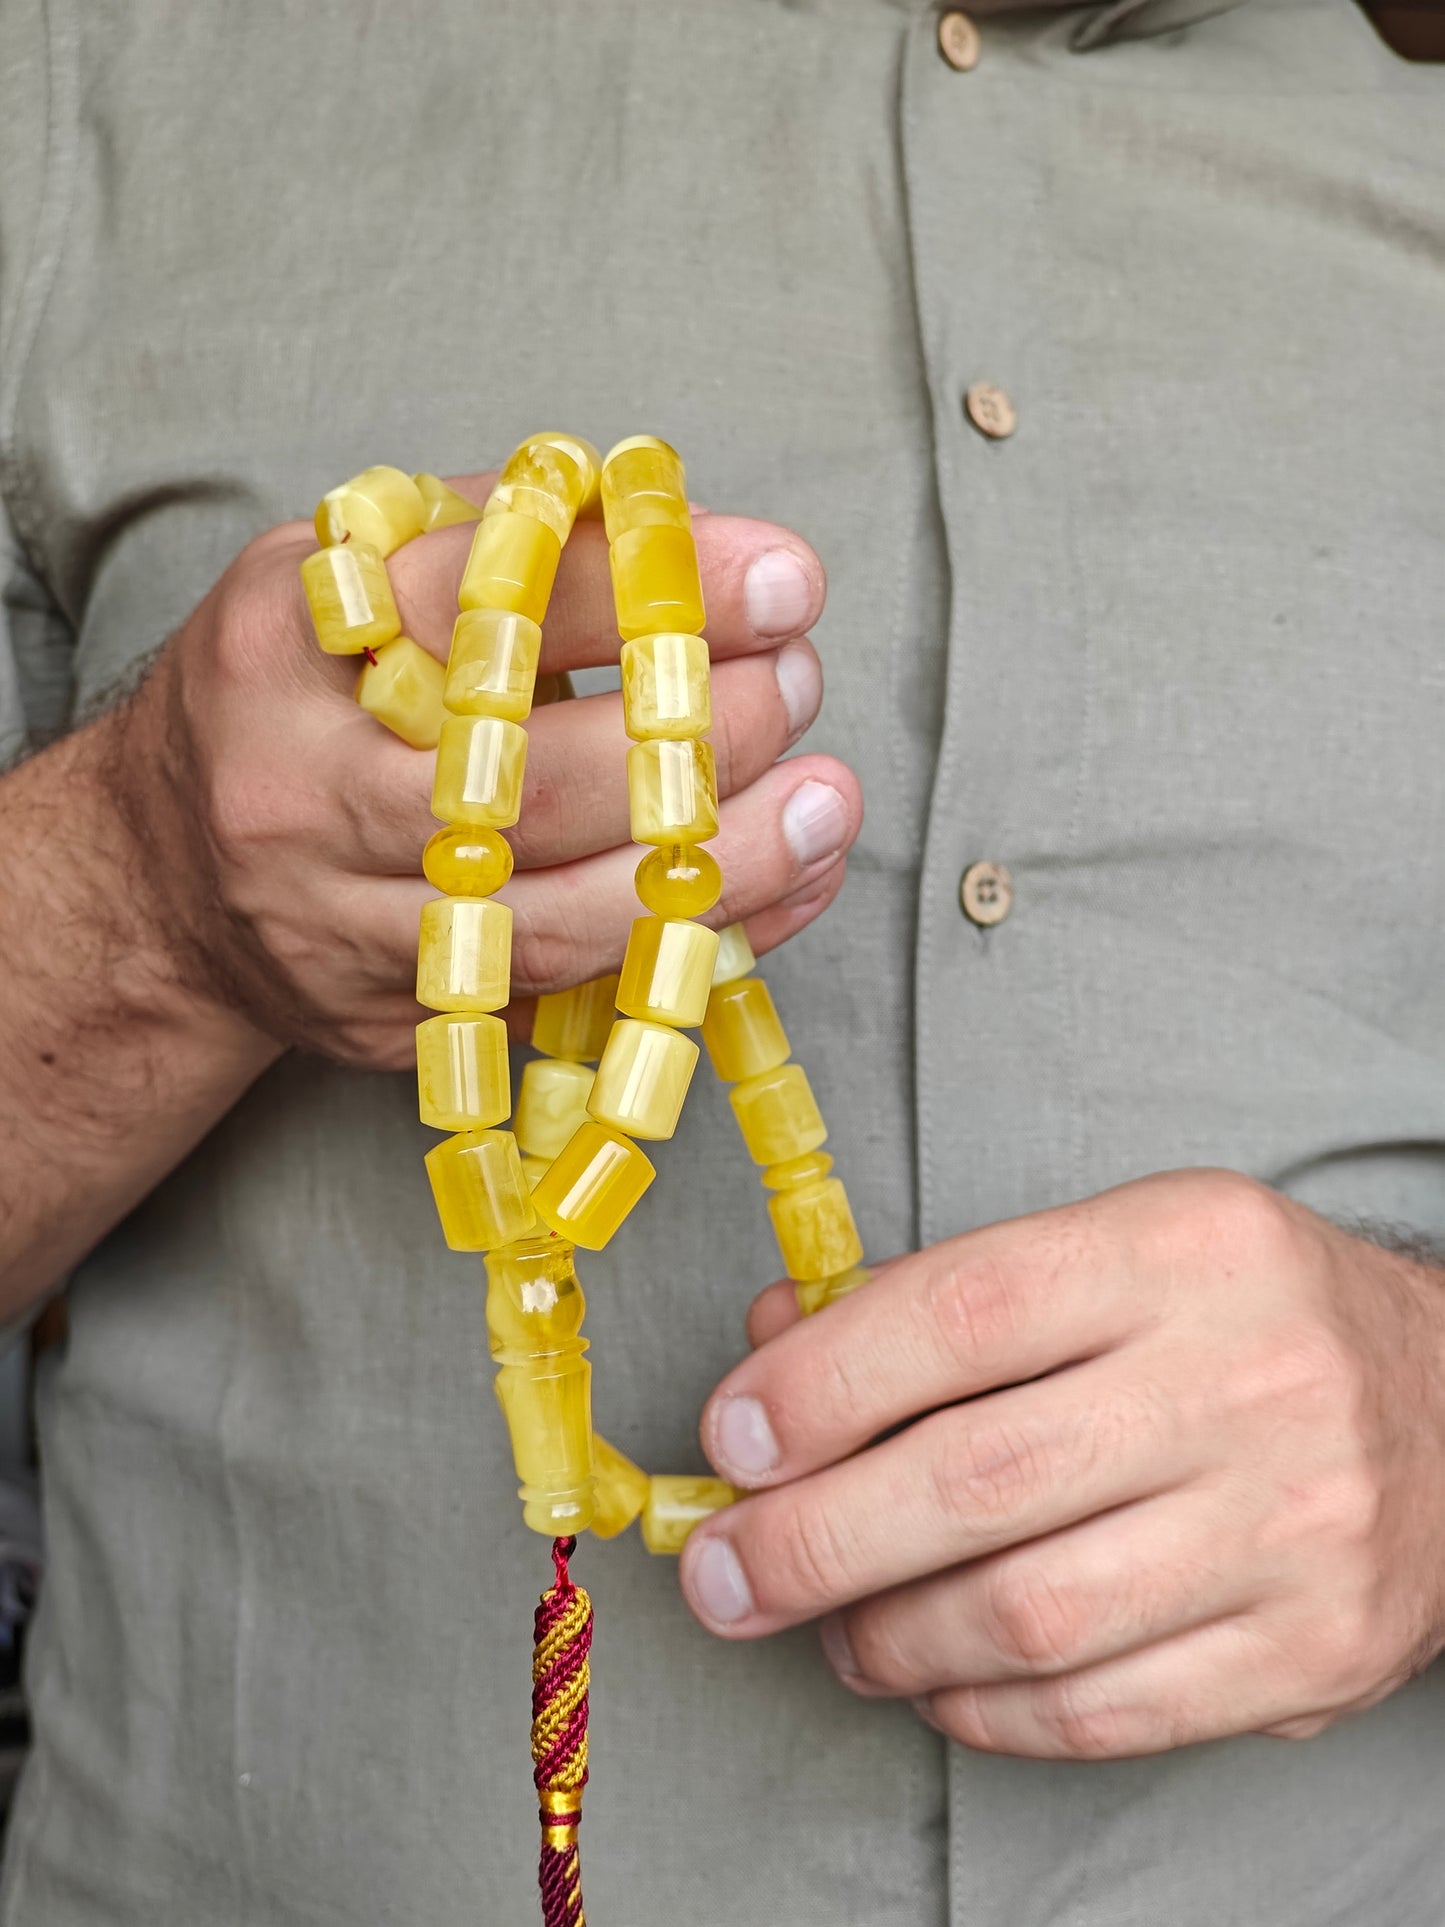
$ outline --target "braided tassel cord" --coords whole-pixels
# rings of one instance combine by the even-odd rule
[[[586,1927],[581,1891],[578,1839],[582,1793],[588,1777],[588,1701],[593,1614],[589,1594],[571,1580],[567,1565],[577,1543],[573,1537],[553,1541],[554,1584],[543,1594],[535,1615],[531,1743],[542,1830],[539,1877],[544,1927]]]

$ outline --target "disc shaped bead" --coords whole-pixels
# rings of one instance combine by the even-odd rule
[[[656,525],[632,529],[614,540],[609,552],[618,632],[626,640],[665,631],[695,634],[704,627],[705,615],[695,542],[689,528]]]
[[[368,544],[384,558],[423,532],[425,525],[425,507],[415,479],[395,467],[373,466],[323,496],[313,519],[317,537],[323,548],[352,541]]]
[[[441,898],[423,905],[418,950],[416,998],[425,1007],[443,1012],[495,1011],[509,1002],[512,913],[508,907],[489,900]]]
[[[698,741],[639,741],[628,751],[627,766],[631,835],[634,841],[651,845],[699,844],[718,833],[718,808],[715,760],[710,743]]]
[[[508,610],[478,608],[461,612],[454,627],[449,658],[444,677],[446,707],[456,714],[486,714],[520,722],[530,713],[542,643],[542,631],[536,622]]]
[[[709,852],[693,845],[680,844],[655,848],[641,860],[635,874],[635,891],[645,907],[660,917],[691,918],[702,915],[720,899],[723,881],[721,869]]]
[[[584,1064],[564,1059],[540,1058],[526,1064],[520,1082],[514,1129],[520,1147],[527,1156],[550,1160],[556,1157],[587,1118],[595,1073]]]
[[[694,1528],[717,1511],[734,1502],[741,1495],[729,1484],[716,1478],[672,1475],[655,1475],[649,1479],[649,1489],[642,1513],[641,1528],[644,1544],[650,1553],[664,1555],[678,1554]]]
[[[751,972],[757,961],[749,943],[742,923],[734,923],[724,928],[719,934],[719,948],[714,968],[713,983],[718,985],[735,981]]]
[[[483,1130],[451,1136],[428,1151],[425,1160],[446,1242],[453,1251],[479,1251],[492,1249],[527,1234],[536,1221],[514,1137],[509,1131]]]
[[[504,1021],[487,1014],[443,1014],[424,1021],[415,1031],[420,1119],[434,1128],[455,1132],[488,1128],[505,1120],[511,1108],[508,1038]]]
[[[595,1062],[604,1050],[613,1022],[619,983],[618,975],[607,975],[555,993],[542,994],[537,1001],[531,1042],[535,1049],[553,1057]]]
[[[647,916],[633,922],[617,993],[617,1008],[626,1016],[687,1029],[701,1023],[705,1013],[718,939],[716,933],[695,922]]]
[[[442,697],[444,670],[435,657],[413,640],[402,635],[375,652],[375,660],[366,664],[359,674],[354,692],[356,702],[405,742],[417,749],[435,748],[447,712]]]
[[[827,1176],[833,1168],[834,1159],[824,1151],[814,1151],[765,1167],[761,1174],[763,1185],[774,1191],[797,1188]]]
[[[513,856],[510,846],[496,830],[459,825],[443,827],[429,839],[422,852],[423,873],[434,887],[452,897],[490,897],[508,881],[513,871]]]
[[[483,716],[449,716],[439,736],[432,799],[432,813],[444,822],[478,827],[501,828],[516,823],[520,814],[528,734],[519,724],[499,717]]]
[[[725,1082],[735,1083],[778,1067],[790,1057],[790,1045],[767,986],[760,978],[746,977],[713,987],[701,1031],[715,1074]]]
[[[619,443],[609,452],[603,464],[601,482],[602,507],[609,544],[635,529],[661,525],[687,530],[691,525],[683,464],[673,447],[655,437],[637,436]]]
[[[605,1247],[650,1184],[656,1171],[644,1153],[630,1139],[590,1119],[581,1126],[538,1183],[532,1196],[537,1214],[561,1236],[590,1250]]]
[[[628,735],[638,740],[697,738],[706,734],[711,726],[710,667],[708,644],[698,635],[665,633],[640,637],[623,645],[620,661],[625,725]]]
[[[863,1251],[844,1186],[839,1179],[828,1177],[798,1188],[781,1191],[768,1198],[768,1207],[788,1277],[803,1282],[834,1277],[861,1262]]]
[[[590,1529],[600,1538],[611,1538],[623,1531],[642,1511],[647,1497],[649,1482],[647,1474],[599,1434],[593,1433],[593,1469],[595,1485],[595,1507]]]
[[[873,1273],[868,1266],[859,1263],[840,1275],[819,1280],[796,1283],[794,1295],[799,1311],[807,1317],[872,1280]]]
[[[744,1081],[734,1086],[729,1096],[751,1158],[760,1166],[772,1166],[815,1150],[826,1141],[827,1131],[801,1064],[788,1063]],[[844,1269],[849,1260],[833,1269]]]
[[[437,476],[424,472],[413,476],[423,507],[423,532],[463,523],[475,522],[481,519],[482,508],[461,495]]]
[[[700,1053],[697,1044],[668,1025],[621,1018],[614,1025],[598,1068],[588,1107],[592,1117],[632,1137],[650,1140],[670,1138],[674,1134],[688,1087]]]
[[[551,528],[530,516],[508,510],[483,517],[477,528],[459,592],[459,602],[462,609],[491,608],[513,611],[539,624],[544,618],[561,553],[561,541]]]
[[[374,546],[353,542],[344,546],[323,548],[306,557],[301,564],[301,577],[318,644],[325,653],[342,655],[376,651],[399,635],[401,626],[382,555]]]

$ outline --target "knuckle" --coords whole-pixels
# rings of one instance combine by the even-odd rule
[[[1055,1583],[1042,1567],[1009,1560],[999,1565],[989,1576],[985,1589],[985,1610],[990,1639],[1006,1661],[1027,1672],[1063,1671],[1083,1657],[1087,1635],[1086,1619],[1077,1597]]]
[[[898,1692],[913,1690],[925,1683],[900,1636],[901,1628],[887,1610],[881,1608],[876,1610],[854,1609],[847,1617],[849,1639],[860,1674],[873,1684]]]
[[[947,1264],[930,1278],[925,1303],[926,1313],[943,1354],[967,1373],[1006,1346],[1019,1330],[1023,1315],[1020,1282],[1012,1268],[993,1259],[976,1257]]]
[[[936,1508],[944,1519],[974,1527],[995,1528],[1016,1518],[1045,1485],[1051,1472],[1048,1448],[1024,1426],[995,1421],[983,1426],[961,1414],[948,1414],[939,1424],[939,1436],[930,1462]]]
[[[851,1565],[846,1542],[831,1511],[824,1505],[813,1503],[791,1508],[779,1528],[773,1529],[757,1567],[767,1576],[766,1587],[773,1606],[784,1611],[810,1610],[851,1596]]]
[[[1282,1263],[1293,1250],[1297,1233],[1289,1204],[1278,1192],[1254,1179],[1232,1170],[1203,1173],[1190,1184],[1189,1202],[1181,1214],[1179,1228],[1194,1250],[1206,1249],[1231,1271],[1242,1265]]]
[[[554,907],[551,919],[544,923],[532,916],[514,923],[512,966],[514,995],[539,995],[567,988],[582,980],[586,974],[582,936],[572,928],[565,898]]]
[[[1035,1689],[1035,1713],[1041,1727],[1068,1756],[1084,1760],[1113,1758],[1129,1750],[1130,1737],[1119,1709],[1091,1687],[1065,1677]]]
[[[1271,1330],[1254,1372],[1247,1375],[1248,1391],[1277,1414],[1287,1411],[1307,1418],[1326,1418],[1332,1430],[1342,1422],[1351,1423],[1360,1413],[1363,1390],[1362,1373],[1358,1362],[1342,1339],[1316,1320],[1301,1318],[1279,1323]]]

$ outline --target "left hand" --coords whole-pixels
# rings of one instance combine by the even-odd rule
[[[842,1681],[864,1696],[909,1696],[940,1730],[975,1749],[1073,1760],[1141,1755],[1247,1730],[1303,1738],[1387,1696],[1445,1646],[1445,1271],[1355,1237],[1261,1185],[1229,1172],[1193,1171],[1141,1180],[1081,1203],[963,1235],[889,1265],[863,1290],[800,1322],[786,1285],[769,1288],[752,1310],[756,1351],[721,1383],[704,1411],[703,1446],[723,1477],[761,1490],[700,1526],[685,1548],[681,1578],[692,1610],[717,1634],[750,1639],[824,1614],[824,1650]]]

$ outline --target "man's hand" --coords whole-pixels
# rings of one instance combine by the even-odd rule
[[[865,1289],[798,1323],[787,1286],[772,1287],[753,1306],[754,1354],[723,1381],[704,1412],[703,1443],[718,1472],[742,1486],[770,1486],[698,1528],[683,1553],[682,1580],[693,1609],[714,1632],[746,1639],[825,1614],[824,1648],[836,1673],[860,1695],[908,1695],[940,1730],[973,1748],[1038,1757],[1101,1758],[1143,1754],[1250,1730],[1303,1738],[1385,1697],[1445,1646],[1445,1272],[1363,1241],[1263,1187],[1228,1172],[1187,1172],[1136,1182],[1083,1203],[965,1235],[889,1265]]]

